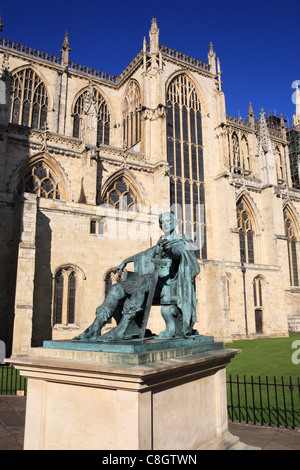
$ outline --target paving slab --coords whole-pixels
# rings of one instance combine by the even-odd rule
[[[300,450],[300,429],[298,428],[294,430],[282,428],[248,424],[244,423],[229,422],[229,430],[233,435],[238,436],[243,443],[253,446],[258,447],[262,450]]]
[[[229,422],[229,431],[235,436],[239,437],[241,442],[249,446],[258,447],[262,450],[300,450],[300,427],[294,430],[274,427],[271,427],[234,422]],[[23,450],[25,419],[26,397],[6,396],[0,396],[0,450]]]

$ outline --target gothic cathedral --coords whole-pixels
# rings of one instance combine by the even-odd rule
[[[178,229],[196,241],[200,273],[196,280],[197,306],[197,331],[225,341],[262,336],[285,336],[292,331],[300,331],[300,196],[299,173],[300,135],[300,93],[298,89],[293,128],[288,128],[283,117],[266,116],[262,109],[256,118],[250,103],[247,120],[226,115],[225,97],[222,88],[220,63],[211,43],[206,61],[201,61],[160,44],[157,22],[153,18],[148,41],[144,40],[142,49],[119,76],[113,76],[69,61],[70,46],[67,32],[58,57],[0,38],[0,253],[0,339],[5,342],[8,354],[23,354],[47,339],[71,339],[92,323],[96,310],[110,287],[118,278],[115,268],[124,259],[155,244],[160,235],[157,225],[157,216],[165,210],[174,210],[178,223]],[[148,327],[157,334],[165,327],[159,309],[153,306]]]

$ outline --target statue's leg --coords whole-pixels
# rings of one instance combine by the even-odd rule
[[[176,305],[162,305],[161,308],[161,313],[164,320],[166,324],[166,329],[157,336],[160,338],[171,338],[176,336],[176,325],[178,309]]]
[[[105,334],[100,337],[101,341],[112,341],[120,339],[124,339],[125,334],[128,327],[130,323],[143,308],[146,293],[148,289],[148,282],[146,281],[141,284],[138,287],[132,294],[130,298],[126,299],[122,312],[121,316],[121,320],[119,324],[114,328]]]
[[[79,341],[96,340],[101,334],[101,330],[103,327],[112,316],[120,301],[126,298],[127,296],[120,284],[116,284],[112,286],[106,297],[104,301],[96,310],[96,317],[93,323],[81,334],[72,339]]]
[[[131,299],[126,299],[123,310],[122,311],[122,315],[120,323],[114,328],[100,337],[99,340],[104,341],[112,341],[124,339],[126,331],[130,323],[136,316],[141,310],[131,303]]]

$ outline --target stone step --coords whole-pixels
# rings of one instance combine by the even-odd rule
[[[288,317],[288,329],[290,333],[300,333],[300,315],[296,315]]]

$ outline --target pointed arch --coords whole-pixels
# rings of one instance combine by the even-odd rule
[[[251,205],[245,195],[242,195],[236,202],[237,229],[239,234],[240,254],[240,259],[242,263],[255,263],[255,238],[257,235],[256,229],[257,225]]]
[[[206,116],[209,111],[208,112],[208,107],[205,94],[203,91],[202,87],[197,82],[189,71],[185,70],[178,70],[169,76],[168,80],[166,82],[166,97],[169,97],[168,96],[168,90],[170,86],[170,84],[180,76],[185,76],[193,86],[201,105],[202,114]],[[166,99],[167,102],[167,98]]]
[[[188,73],[182,72],[174,74],[167,84],[166,93],[167,115],[167,156],[170,167],[170,205],[174,207],[176,217],[184,233],[196,241],[202,249],[197,251],[197,257],[206,258],[206,237],[205,204],[204,169],[203,146],[202,103],[198,87]]]
[[[288,201],[283,204],[283,212],[287,212],[286,213],[292,222],[295,232],[297,239],[300,239],[300,216],[297,210],[293,204],[292,205],[291,201]]]
[[[110,140],[111,114],[107,101],[107,100],[102,91],[101,91],[95,86],[90,85],[84,88],[77,93],[73,102],[71,115],[73,119],[73,137],[82,138],[82,118],[92,104],[93,105],[97,116],[97,145],[104,144],[109,146]]]
[[[11,79],[10,111],[9,118],[10,123],[38,129],[45,129],[49,109],[52,109],[53,99],[51,92],[46,80],[40,72],[34,66],[28,65],[16,69],[12,72]]]
[[[143,204],[141,193],[133,176],[126,170],[121,170],[112,175],[106,182],[103,186],[101,199],[100,203],[103,204],[113,206],[116,210],[139,211],[139,207]]]
[[[81,282],[86,279],[86,277],[83,271],[77,264],[67,263],[57,267],[54,271],[53,276],[53,306],[52,319],[53,326],[60,324],[67,325],[74,324],[77,318],[80,308],[80,295],[79,291],[82,290]]]
[[[299,244],[299,222],[297,218],[296,214],[289,203],[284,205],[283,212],[284,226],[285,234],[287,241],[287,249],[289,269],[290,283],[291,286],[298,287],[299,285],[299,270],[300,260],[299,251],[300,253]]]
[[[243,200],[251,217],[253,225],[254,230],[256,234],[256,235],[260,235],[264,230],[263,218],[262,217],[257,205],[251,195],[246,189],[243,189],[237,193],[236,196],[236,205],[240,199],[244,199]]]
[[[124,99],[123,104],[123,140],[126,147],[131,147],[141,140],[141,93],[140,86],[136,80],[131,79],[127,85]]]
[[[23,162],[13,179],[11,185],[12,192],[13,192],[17,198],[21,193],[26,192],[37,194],[38,197],[42,197],[52,199],[69,200],[68,181],[66,175],[58,162],[48,154],[43,152],[44,153],[39,153]]]

